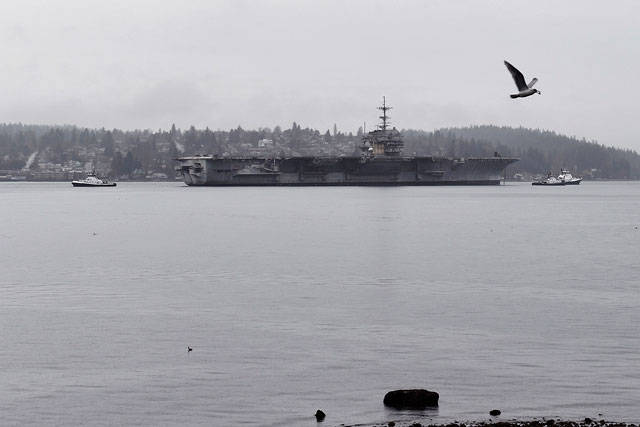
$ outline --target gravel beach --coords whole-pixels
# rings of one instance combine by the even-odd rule
[[[610,421],[599,419],[585,418],[579,421],[575,420],[563,420],[548,418],[539,418],[541,419],[523,420],[514,419],[510,420],[456,422],[444,424],[434,424],[412,421],[390,421],[382,423],[370,424],[338,424],[342,427],[640,427],[640,422],[636,423],[629,423]]]

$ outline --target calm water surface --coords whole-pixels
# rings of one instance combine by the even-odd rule
[[[577,417],[604,415],[606,419],[639,421],[640,409],[640,183],[585,183],[577,187],[547,188],[521,184],[491,187],[321,188],[188,188],[179,183],[122,183],[114,189],[73,189],[69,183],[1,183],[0,190],[0,416],[2,425],[231,425],[316,426],[313,414],[320,407],[328,414],[325,425],[403,420],[435,421],[485,419],[489,410],[498,407],[506,417],[554,416]],[[423,387],[440,392],[440,409],[426,412],[395,412],[384,409],[382,399],[388,389]]]

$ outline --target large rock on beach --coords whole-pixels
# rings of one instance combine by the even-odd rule
[[[423,409],[429,407],[438,407],[439,393],[422,389],[411,389],[409,390],[396,390],[388,392],[385,396],[383,401],[384,405],[398,409]]]

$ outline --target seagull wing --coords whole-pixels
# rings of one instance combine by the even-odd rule
[[[530,89],[535,85],[538,80],[537,78],[533,78],[529,84],[528,83],[528,88]]]
[[[507,68],[511,74],[517,87],[519,91],[522,91],[528,89],[528,88],[525,82],[523,74],[516,68],[508,62],[505,59],[504,63]]]

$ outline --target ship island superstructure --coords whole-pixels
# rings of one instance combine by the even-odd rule
[[[401,134],[395,127],[391,127],[388,112],[391,108],[383,97],[380,122],[376,129],[364,135],[361,142],[359,156],[343,156],[243,157],[226,157],[217,155],[181,157],[175,160],[179,163],[177,171],[182,174],[185,184],[192,186],[306,186],[375,185],[497,185],[501,182],[505,168],[519,159],[496,156],[483,158],[451,158],[427,156],[403,156],[402,152],[404,145]]]

